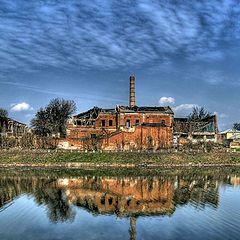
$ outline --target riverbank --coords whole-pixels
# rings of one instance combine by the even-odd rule
[[[0,151],[0,167],[51,167],[55,168],[59,167],[66,168],[84,168],[107,167],[127,167],[131,168],[140,167],[146,167],[150,168],[161,167],[167,168],[172,167],[196,167],[201,166],[205,167],[218,166],[240,166],[240,152],[217,152],[207,153],[185,152],[131,152],[87,152],[62,152],[46,150],[10,150],[6,151]]]

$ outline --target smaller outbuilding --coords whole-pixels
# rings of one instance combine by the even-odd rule
[[[0,117],[0,136],[13,137],[18,137],[23,135],[23,134],[28,132],[28,127],[27,125],[14,120],[10,118],[4,117]]]
[[[205,141],[217,142],[218,138],[218,131],[217,120],[216,115],[212,115],[201,120],[195,121],[191,121],[187,118],[174,118],[173,132],[174,134],[174,144],[177,145],[181,145],[189,142],[190,141],[194,143]]]
[[[230,139],[234,139],[236,136],[240,135],[240,131],[238,130],[232,129],[228,129],[219,133],[219,139],[224,140]]]

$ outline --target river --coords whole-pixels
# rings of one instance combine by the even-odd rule
[[[166,239],[222,239],[226,240],[240,239],[240,168],[204,168],[202,169],[142,170],[130,170],[126,169],[110,170],[62,170],[4,169],[0,170],[0,240],[6,240],[17,239],[21,240],[54,239]]]

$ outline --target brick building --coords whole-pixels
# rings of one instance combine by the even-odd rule
[[[15,137],[19,137],[26,133],[28,131],[28,127],[27,125],[14,120],[10,118],[0,116],[0,136]]]
[[[218,138],[218,128],[217,119],[216,115],[211,115],[211,116],[204,118],[205,119],[195,121],[191,121],[187,118],[174,118],[173,130],[174,134],[174,143],[177,144],[184,144],[191,141],[193,143],[195,143],[205,141],[217,142]]]
[[[173,126],[174,114],[170,107],[139,107],[135,105],[135,80],[132,75],[130,78],[130,102],[129,106],[121,106],[117,105],[114,109],[104,109],[96,107],[72,117],[69,121],[66,131],[66,138],[59,141],[58,147],[68,149],[117,150],[127,150],[150,149],[154,149],[171,147],[173,143]]]

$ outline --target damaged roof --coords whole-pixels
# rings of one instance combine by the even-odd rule
[[[188,117],[178,118],[174,118],[174,121],[177,122],[211,122],[215,120],[215,115],[210,115],[212,116],[209,116],[200,120],[189,120],[189,119]]]
[[[93,107],[93,108],[87,111],[74,116],[72,117],[75,118],[81,118],[83,117],[87,119],[90,118],[97,118],[100,113],[115,113],[116,110],[114,109],[103,109],[96,106]]]
[[[152,107],[144,106],[140,107],[136,106],[132,107],[124,106],[119,106],[119,111],[122,112],[129,112],[129,113],[133,112],[137,112],[141,113],[146,112],[158,112],[170,114],[174,114],[173,113],[172,109],[168,106],[169,107]]]
[[[116,109],[106,109],[100,108],[96,106],[91,109],[87,111],[74,116],[72,117],[75,118],[83,118],[83,117],[87,119],[90,118],[96,119],[99,114],[115,114],[116,112],[117,111],[127,113],[132,113],[136,112],[141,113],[158,112],[168,114],[173,114],[173,112],[171,108],[169,107],[140,107],[136,106],[132,107],[124,106],[119,106],[117,105]]]
[[[240,133],[240,131],[235,129],[228,129],[219,133],[220,134],[233,133]]]
[[[13,119],[6,117],[4,117],[0,116],[0,121],[11,122],[12,122],[22,125],[27,126],[27,124],[19,122]]]

